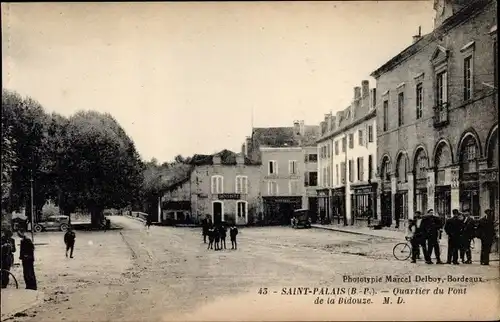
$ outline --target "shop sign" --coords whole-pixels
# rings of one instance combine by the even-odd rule
[[[371,194],[372,192],[372,188],[370,187],[363,187],[365,188],[360,188],[354,189],[355,194]]]
[[[224,194],[218,194],[218,199],[223,200],[223,199],[236,200],[240,199],[241,194],[231,193],[226,193]]]

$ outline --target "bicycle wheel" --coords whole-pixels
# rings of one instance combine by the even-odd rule
[[[13,273],[5,269],[1,269],[1,277],[4,278],[4,275],[8,276],[8,282],[6,286],[8,288],[14,288],[14,286],[17,290],[19,287],[19,285],[17,280]]]
[[[401,242],[401,243],[396,244],[393,249],[393,254],[394,256],[397,260],[404,261],[411,257],[411,248],[408,244],[408,243]]]

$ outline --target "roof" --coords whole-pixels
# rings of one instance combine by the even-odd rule
[[[320,126],[318,125],[306,125],[304,130],[304,134],[302,138],[302,145],[307,146],[316,145],[317,140],[320,136]]]
[[[190,164],[195,166],[208,165],[213,165],[213,158],[218,155],[221,159],[221,165],[236,165],[238,161],[236,161],[238,154],[229,150],[225,149],[221,151],[212,155],[202,155],[196,154],[191,158]],[[244,163],[246,165],[258,165],[261,163],[254,162],[245,156]]]
[[[438,39],[459,24],[473,17],[475,13],[482,11],[488,4],[496,2],[491,0],[475,0],[468,6],[462,9],[442,23],[438,28],[434,29],[431,33],[424,35],[421,39],[404,49],[399,53],[380,67],[371,73],[370,76],[377,78],[381,76],[381,75],[390,71],[410,57],[414,55],[427,46]]]
[[[270,127],[268,128],[254,128],[252,134],[254,142],[258,142],[260,146],[280,147],[287,146],[299,146],[299,142],[294,134],[294,127]]]

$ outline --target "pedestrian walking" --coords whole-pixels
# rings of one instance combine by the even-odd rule
[[[146,220],[146,225],[147,229],[149,229],[152,223],[151,215],[147,215]]]
[[[463,226],[462,218],[461,215],[457,209],[453,209],[452,213],[452,217],[446,221],[444,229],[448,237],[447,264],[451,264],[458,265],[458,261],[459,251],[461,244],[461,237]]]
[[[237,248],[237,240],[238,230],[234,224],[233,224],[229,231],[230,235],[230,237],[232,246],[231,250],[232,249],[236,250]]]
[[[226,244],[227,228],[226,229],[225,225],[221,225],[220,228],[219,232],[220,238],[220,249],[222,249],[222,246],[225,250],[226,248]]]
[[[9,282],[9,273],[11,268],[13,264],[12,259],[12,246],[8,236],[7,232],[2,231],[1,240],[0,238],[1,256],[1,288],[6,288]]]
[[[429,209],[426,215],[423,219],[422,225],[425,232],[426,238],[428,258],[427,264],[433,264],[431,259],[433,251],[436,257],[436,264],[445,264],[441,261],[440,254],[440,250],[439,243],[440,233],[443,226],[442,220],[437,216],[434,213],[433,209]]]
[[[66,246],[66,257],[68,257],[68,251],[70,251],[70,258],[73,258],[73,254],[76,236],[74,232],[70,226],[64,236],[64,242]]]
[[[421,212],[417,211],[414,216],[414,220],[411,221],[409,225],[410,240],[412,247],[412,258],[411,262],[416,263],[417,256],[419,252],[419,248],[421,247],[423,252],[426,263],[430,262],[430,256],[428,252],[425,244],[426,240],[426,234],[424,228],[422,224],[423,220]]]
[[[480,219],[478,223],[477,232],[477,236],[481,241],[481,246],[480,265],[489,265],[489,258],[493,242],[495,235],[495,226],[493,213],[491,209],[487,209],[485,212],[485,216]]]
[[[461,236],[461,241],[460,256],[462,263],[467,264],[471,264],[472,262],[471,249],[470,245],[476,233],[475,230],[476,225],[473,218],[471,218],[469,210],[464,213],[463,228]]]
[[[34,266],[35,259],[34,254],[35,247],[32,241],[21,231],[19,231],[19,236],[21,240],[20,245],[20,258],[19,258],[22,262],[24,281],[25,281],[26,289],[37,290],[37,284]]]

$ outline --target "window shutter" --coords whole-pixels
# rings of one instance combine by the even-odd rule
[[[211,193],[214,194],[215,192],[215,186],[216,182],[215,184],[216,177],[212,176],[211,179]]]

